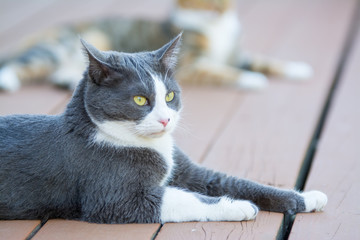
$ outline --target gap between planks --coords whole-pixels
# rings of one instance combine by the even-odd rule
[[[345,68],[349,60],[351,50],[354,48],[355,42],[359,30],[360,14],[360,1],[357,1],[350,26],[348,30],[347,37],[343,47],[342,53],[339,59],[337,69],[335,73],[333,81],[330,88],[316,127],[313,136],[311,140],[302,165],[296,182],[295,189],[303,191],[308,178],[315,155],[317,151],[318,142],[319,142],[326,123],[327,122],[330,109],[334,100],[335,95],[338,89],[339,82],[342,80],[342,76]],[[278,235],[276,239],[288,239],[288,238],[293,226],[296,214],[289,216],[285,216],[284,220]]]

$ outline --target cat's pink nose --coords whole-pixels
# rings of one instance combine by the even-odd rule
[[[158,121],[161,123],[165,128],[170,120],[170,118],[166,119],[162,119]]]

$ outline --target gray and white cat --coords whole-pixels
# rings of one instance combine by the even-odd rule
[[[233,177],[201,167],[191,162],[188,158],[174,143],[171,134],[175,127],[181,110],[180,89],[173,76],[181,34],[160,49],[152,52],[142,52],[130,54],[111,51],[100,51],[86,42],[82,41],[89,59],[89,65],[65,112],[57,116],[42,116],[16,115],[0,117],[0,219],[42,219],[57,218],[74,219],[99,223],[139,223],[201,221],[238,221],[254,219],[260,210],[292,213],[318,211],[322,210],[328,201],[326,195],[318,191],[301,193],[291,190],[284,190]]]

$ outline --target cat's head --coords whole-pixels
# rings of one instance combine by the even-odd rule
[[[83,45],[89,59],[89,65],[84,79],[86,82],[84,97],[84,102],[86,110],[91,119],[97,126],[98,134],[97,138],[105,138],[115,141],[121,141],[121,139],[128,139],[141,138],[148,139],[157,138],[173,131],[179,118],[179,113],[181,109],[180,93],[180,89],[177,83],[173,77],[181,38],[181,34],[156,51],[135,53],[124,53],[112,51],[101,51],[86,42],[82,40]]]

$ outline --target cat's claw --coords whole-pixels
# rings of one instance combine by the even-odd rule
[[[304,199],[305,204],[305,208],[304,212],[323,211],[323,210],[326,205],[328,200],[327,196],[323,193],[319,191],[311,191],[307,192],[304,192],[300,194]]]
[[[236,219],[240,221],[245,220],[250,220],[255,219],[259,211],[258,207],[252,203],[248,201],[237,201],[233,204],[237,205],[237,209],[241,211],[241,214],[239,214],[240,219]],[[236,214],[236,210],[232,213]]]
[[[259,211],[258,207],[255,205],[251,203],[250,202],[250,207],[253,209],[247,209],[246,213],[244,210],[245,219],[244,217],[244,220],[251,220],[255,219]]]
[[[251,206],[254,210],[254,215],[253,213],[252,217],[249,218],[251,219],[255,219],[259,211],[259,209],[256,205],[252,204],[251,205]]]

